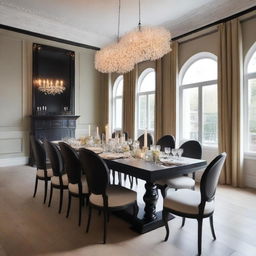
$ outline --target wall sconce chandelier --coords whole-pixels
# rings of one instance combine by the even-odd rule
[[[117,42],[105,47],[96,53],[95,58],[95,68],[99,71],[103,73],[110,73],[114,72],[121,73],[125,73],[131,71],[137,63],[148,60],[154,60],[158,59],[162,57],[166,54],[171,51],[171,35],[169,31],[162,27],[141,27],[141,9],[140,0],[139,1],[139,20],[138,27],[120,38],[119,34],[120,28],[120,13],[121,5],[119,0],[118,25]]]
[[[42,92],[46,95],[53,95],[60,94],[64,92],[66,88],[64,85],[64,82],[65,81],[56,79],[57,80],[51,79],[36,79],[34,82],[35,86],[39,89],[38,90]]]

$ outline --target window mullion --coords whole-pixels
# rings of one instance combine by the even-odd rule
[[[203,106],[202,90],[202,88],[204,87],[200,86],[198,88],[199,92],[198,90],[198,139],[202,144],[203,142],[203,131],[202,133],[203,129],[203,108],[202,104]]]
[[[179,108],[180,116],[179,114],[180,129],[179,128],[180,132],[180,142],[183,138],[183,88],[179,88],[180,92],[179,103]]]

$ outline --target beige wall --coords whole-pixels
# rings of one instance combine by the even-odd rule
[[[248,51],[251,47],[256,41],[256,16],[252,16],[254,17],[251,17],[241,21],[241,26],[243,41],[243,51],[244,57]]]
[[[94,68],[94,50],[77,47],[42,39],[9,31],[0,29],[0,166],[5,165],[22,164],[26,162],[28,154],[28,139],[30,124],[29,115],[31,115],[32,89],[32,44],[37,43],[55,46],[75,51],[75,84],[76,114],[80,116],[77,123],[76,135],[79,136],[87,133],[88,124],[95,126],[99,125],[100,121],[100,108],[99,101],[100,93],[99,74]]]
[[[181,41],[179,45],[179,61],[178,59],[179,70],[190,57],[200,52],[209,52],[217,56],[218,54],[218,34],[217,32],[214,28],[213,30],[206,34],[195,36],[194,38],[190,38],[186,40]]]

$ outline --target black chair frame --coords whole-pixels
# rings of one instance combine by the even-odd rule
[[[42,142],[34,137],[34,135],[30,135],[30,140],[32,152],[34,157],[37,169],[37,170],[42,169],[40,170],[44,170],[44,177],[39,177],[41,176],[36,175],[34,191],[33,196],[34,197],[36,196],[38,184],[38,180],[40,180],[44,181],[44,199],[43,203],[45,204],[47,196],[48,186],[48,181],[52,178],[47,176],[47,172],[46,155],[45,149]]]
[[[103,199],[103,207],[94,204],[89,201],[88,206],[89,212],[87,225],[86,230],[87,234],[89,231],[91,221],[92,209],[93,208],[94,208],[100,211],[103,210],[104,220],[104,224],[103,241],[104,245],[106,243],[107,231],[107,223],[109,220],[109,216],[110,212],[116,211],[120,211],[125,209],[128,207],[133,206],[134,215],[136,216],[138,214],[138,210],[137,201],[134,203],[129,204],[124,206],[113,207],[109,208],[108,203],[108,196],[106,192],[109,185],[109,169],[106,164],[97,154],[92,151],[82,148],[79,151],[79,155],[80,161],[88,180],[90,194],[95,192],[97,194],[101,194]],[[92,157],[93,158],[97,160],[100,165],[101,169],[103,173],[103,177],[100,177],[102,182],[103,187],[99,189],[94,187],[91,180],[90,175],[88,171],[89,166],[86,165],[90,163],[87,161],[86,156]],[[96,172],[97,170],[95,169],[92,171]],[[102,179],[102,178],[106,180],[102,180]]]
[[[74,184],[78,184],[78,194],[74,193],[69,190],[68,191],[68,205],[67,209],[66,218],[68,218],[69,217],[71,205],[72,197],[78,198],[79,200],[79,219],[78,223],[79,227],[81,225],[82,209],[84,205],[84,203],[86,199],[86,204],[88,203],[88,199],[89,193],[83,194],[83,191],[81,179],[82,175],[82,171],[80,163],[78,156],[78,154],[72,147],[67,144],[63,142],[59,142],[59,144],[64,162],[64,170],[67,174],[68,176],[69,183]]]
[[[68,185],[64,185],[63,182],[62,175],[64,174],[63,167],[63,161],[61,153],[59,147],[55,144],[48,141],[46,141],[44,142],[46,151],[50,160],[54,176],[58,177],[59,179],[59,185],[55,184],[54,185],[51,181],[50,196],[48,206],[49,208],[52,200],[53,188],[60,190],[60,195],[59,208],[58,213],[60,214],[62,209],[63,197],[63,191],[67,189],[68,189]]]
[[[201,255],[202,247],[202,231],[203,219],[210,217],[210,222],[211,232],[214,240],[216,240],[216,236],[214,228],[213,219],[213,215],[214,211],[204,215],[204,211],[206,203],[214,200],[218,179],[226,157],[226,153],[222,153],[215,158],[207,167],[202,177],[200,185],[201,201],[198,207],[198,214],[188,214],[181,212],[176,211],[165,207],[163,207],[162,216],[165,225],[166,231],[166,235],[164,241],[167,241],[169,236],[168,215],[169,212],[173,214],[178,216],[183,217],[182,227],[184,226],[186,217],[188,218],[197,219],[198,225],[198,255]],[[214,171],[216,168],[213,185],[208,186],[208,178],[212,171]]]

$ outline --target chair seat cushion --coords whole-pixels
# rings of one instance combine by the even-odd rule
[[[54,176],[52,177],[51,178],[51,183],[55,185],[60,185],[60,183],[59,176]],[[68,178],[67,174],[63,174],[62,177],[62,181],[64,186],[67,186],[68,184]]]
[[[37,172],[37,176],[42,178],[46,177],[44,175],[44,170],[42,169],[38,169]],[[52,177],[53,176],[53,172],[52,169],[47,169],[47,177]]]
[[[111,185],[107,188],[108,202],[108,207],[120,207],[125,206],[131,204],[135,202],[137,198],[137,193],[127,188],[116,185]],[[103,199],[102,195],[98,195],[92,194],[91,195],[89,199],[92,204],[98,206],[103,207]]]
[[[201,201],[201,196],[200,192],[195,191],[188,189],[180,189],[182,190],[173,191],[169,191],[166,198],[164,200],[164,207],[176,211],[189,214],[197,214],[200,212],[199,211],[198,207]],[[210,201],[212,202],[206,202],[204,212],[204,214],[208,214],[214,211],[214,201]]]
[[[157,184],[162,185],[167,185],[169,187],[176,189],[192,189],[195,185],[195,180],[189,177],[185,176],[181,176],[181,177],[172,178],[170,179],[160,180],[156,182]]]
[[[82,176],[81,180],[82,186],[82,193],[84,194],[88,194],[89,192],[88,184],[86,179],[85,176]],[[75,194],[79,194],[79,189],[78,184],[75,184],[69,183],[68,186],[69,191]]]

